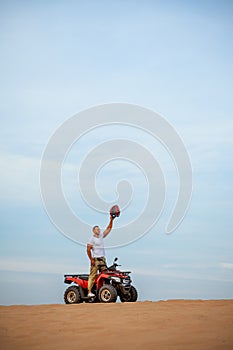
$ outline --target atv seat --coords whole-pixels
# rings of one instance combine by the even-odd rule
[[[79,277],[79,278],[83,280],[88,280],[89,276],[88,274],[81,274],[77,276]]]

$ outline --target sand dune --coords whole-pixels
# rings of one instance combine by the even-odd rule
[[[151,349],[168,350],[172,349],[183,350],[233,349],[233,300],[206,301],[170,300],[171,301],[104,304],[49,305],[27,306],[0,306],[0,325],[1,349],[5,350],[18,349],[16,350],[31,349],[55,350],[64,349],[117,349],[123,348],[130,349]]]

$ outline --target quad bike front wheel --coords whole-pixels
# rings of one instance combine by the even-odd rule
[[[64,300],[66,304],[72,304],[81,303],[82,301],[81,296],[79,290],[80,289],[76,286],[69,286],[71,287],[67,288],[64,294]]]
[[[133,286],[131,286],[131,288],[128,294],[126,295],[120,295],[120,298],[121,302],[136,302],[138,295],[136,288]]]
[[[105,285],[101,287],[98,294],[99,301],[103,303],[107,303],[116,302],[117,298],[117,292],[115,288],[111,285]]]

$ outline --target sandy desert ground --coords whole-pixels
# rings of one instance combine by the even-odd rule
[[[112,349],[151,349],[168,350],[172,349],[181,350],[233,349],[233,300],[204,301],[180,300],[170,300],[170,301],[104,304],[49,305],[27,306],[0,306],[0,350],[15,349],[19,350],[28,349],[58,350],[67,348],[72,349]]]

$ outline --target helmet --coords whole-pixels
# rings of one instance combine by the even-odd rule
[[[116,205],[114,205],[110,210],[110,214],[113,218],[121,216],[120,215],[120,208]]]

